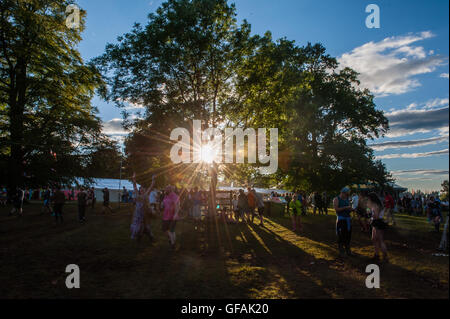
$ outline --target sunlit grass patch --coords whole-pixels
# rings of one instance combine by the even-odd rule
[[[291,220],[286,216],[266,216],[264,229],[257,220],[254,224],[227,224],[206,221],[196,230],[193,221],[185,220],[179,222],[176,229],[179,245],[175,251],[170,248],[166,235],[162,233],[160,218],[150,220],[157,241],[151,243],[145,237],[140,244],[130,239],[130,223],[132,206],[126,205],[112,215],[98,215],[89,210],[87,223],[81,226],[76,219],[76,205],[68,205],[65,210],[66,224],[55,226],[50,216],[40,214],[40,205],[26,205],[24,218],[6,217],[6,209],[0,210],[1,253],[5,256],[0,264],[0,297],[7,298],[448,298],[448,257],[432,257],[441,235],[431,233],[425,218],[398,215],[398,226],[386,231],[386,238],[391,260],[390,264],[381,264],[381,288],[374,290],[365,288],[365,267],[369,264],[373,250],[370,235],[361,233],[355,221],[352,242],[357,257],[338,259],[334,214],[302,217],[303,231],[295,234],[291,229]],[[81,271],[81,289],[69,290],[65,287],[65,266],[71,263],[79,264]]]

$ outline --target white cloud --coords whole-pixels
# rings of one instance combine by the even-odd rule
[[[427,152],[419,153],[398,153],[376,156],[377,159],[388,159],[407,158],[418,158],[436,156],[445,155],[449,153],[449,149],[443,149],[443,150]]]
[[[449,79],[449,73],[443,73],[439,76],[442,78],[446,78]]]
[[[397,177],[396,180],[401,182],[402,181],[432,181],[435,179],[431,178],[415,177]]]
[[[392,174],[395,175],[447,175],[449,174],[449,170],[434,169],[413,169],[411,170],[404,170],[392,171]]]
[[[449,116],[449,110],[448,106],[443,108],[434,108],[440,103],[430,102],[429,106],[425,105],[422,109],[416,109],[416,106],[411,105],[404,109],[394,111],[385,114],[389,121],[390,129],[386,137],[395,137],[419,133],[426,133],[434,130],[438,130],[441,132],[441,136],[447,135],[444,131],[448,132]]]
[[[107,134],[108,135],[125,135],[129,133],[131,131],[123,129],[123,120],[119,118],[115,118],[115,119],[110,120],[103,123],[103,133]]]
[[[396,94],[403,94],[421,85],[415,76],[422,74],[433,72],[437,67],[446,63],[447,58],[438,55],[434,55],[434,51],[425,52],[424,48],[420,46],[413,46],[414,43],[420,41],[430,38],[434,36],[431,32],[422,32],[418,34],[411,34],[404,36],[397,36],[386,38],[379,42],[369,42],[355,49],[349,53],[343,54],[338,60],[342,67],[349,67],[360,73],[359,78],[362,86],[367,88],[378,97]]]
[[[392,141],[374,144],[368,145],[372,148],[377,151],[382,151],[388,149],[409,148],[435,144],[440,143],[446,141],[450,140],[449,139],[448,135],[446,136],[440,136],[431,138],[423,139],[412,140],[398,141]]]
[[[125,110],[137,110],[146,109],[144,108],[146,107],[141,104],[134,103],[128,102],[127,107],[126,105]]]
[[[424,107],[426,109],[431,109],[437,107],[438,107],[446,105],[448,106],[449,104],[449,98],[437,98],[427,101]]]

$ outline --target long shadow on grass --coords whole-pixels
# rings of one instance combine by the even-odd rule
[[[331,253],[327,247],[320,246],[316,247],[309,253],[291,242],[301,242],[306,239],[293,234],[294,239],[287,240],[283,237],[277,234],[278,230],[274,231],[268,228],[261,228],[258,226],[251,227],[266,244],[269,248],[273,242],[271,238],[275,238],[282,243],[274,245],[273,250],[277,253],[273,257],[276,265],[276,269],[288,280],[294,292],[293,298],[360,298],[364,296],[367,298],[380,297],[377,291],[370,291],[365,287],[364,280],[361,276],[356,276],[347,271],[342,263],[334,260],[328,255]],[[316,286],[308,285],[308,282],[313,282]],[[325,250],[320,253],[316,250]]]
[[[448,285],[443,287],[438,278],[430,278],[413,271],[405,269],[399,265],[380,263],[382,286],[385,296],[404,298],[442,298],[443,295],[448,294]],[[330,228],[334,230],[332,220],[324,223],[323,216],[321,220],[314,220],[315,216],[308,216],[308,223],[304,225],[304,230],[301,234],[304,238],[325,244],[329,247],[337,247],[335,234],[330,237]],[[373,263],[369,257],[360,255],[359,256],[345,259],[345,264],[348,268],[352,268],[363,274],[367,265]],[[354,221],[354,229],[352,243],[353,247],[364,246],[371,246],[371,242],[369,238],[366,234],[360,232]],[[371,290],[365,288],[364,282],[359,282],[359,286],[363,289],[357,289],[358,293],[356,298],[367,297],[376,297],[376,294],[368,293]],[[268,219],[269,223],[282,225],[289,228],[290,220],[277,217]],[[397,240],[403,236],[397,236],[397,231],[395,228],[392,235],[388,233],[387,239],[392,240]],[[349,291],[343,295],[348,297]],[[398,255],[398,250],[394,252]],[[411,259],[411,263],[416,262]],[[428,293],[424,294],[425,290]],[[350,298],[352,296],[350,291]]]

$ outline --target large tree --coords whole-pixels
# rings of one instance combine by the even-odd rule
[[[119,38],[117,44],[109,44],[106,49],[106,53],[95,61],[107,76],[110,87],[108,98],[121,107],[131,103],[146,106],[146,118],[137,122],[133,133],[127,144],[127,149],[131,156],[130,161],[136,166],[141,166],[141,173],[149,172],[148,168],[156,166],[166,168],[170,161],[168,157],[171,145],[168,143],[171,130],[176,127],[188,127],[193,119],[202,120],[204,126],[222,123],[228,119],[229,110],[238,107],[233,80],[240,62],[245,55],[249,39],[249,26],[245,23],[239,28],[236,24],[234,4],[229,6],[225,0],[169,0],[160,7],[155,14],[149,14],[149,23],[144,27],[138,24],[133,27],[132,31]],[[150,180],[149,174],[143,179]]]
[[[321,45],[298,46],[287,39],[273,40],[269,31],[262,36],[250,34],[250,26],[245,20],[239,27],[236,22],[236,9],[224,0],[168,0],[153,14],[149,14],[149,23],[144,27],[136,23],[131,32],[119,38],[117,44],[109,44],[104,55],[95,60],[108,79],[109,89],[108,98],[122,107],[131,102],[146,107],[145,117],[134,123],[134,129],[127,142],[130,163],[141,173],[142,182],[149,181],[151,172],[158,168],[170,171],[169,178],[178,179],[184,176],[192,177],[195,170],[191,165],[171,165],[169,157],[169,134],[174,127],[190,127],[192,119],[201,119],[207,125],[247,128],[279,128],[279,171],[272,176],[260,176],[252,165],[228,165],[223,171],[228,179],[257,183],[261,185],[303,187],[310,190],[331,188],[336,189],[347,183],[360,182],[367,179],[383,181],[387,175],[383,165],[375,161],[372,152],[366,145],[365,140],[380,136],[387,130],[387,119],[376,108],[369,91],[357,88],[357,74],[349,69],[340,69],[335,59],[329,56]]]
[[[87,165],[86,156],[94,146],[104,139],[101,133],[101,123],[91,102],[95,89],[100,87],[102,83],[101,76],[94,66],[84,63],[77,49],[84,27],[84,13],[81,9],[80,26],[70,29],[66,24],[66,8],[75,2],[68,0],[1,0],[0,5],[0,132],[0,144],[3,166],[7,166],[7,176],[2,175],[2,181],[7,178],[8,188],[13,189],[16,185],[32,184],[41,185],[50,181],[63,182],[84,174]]]

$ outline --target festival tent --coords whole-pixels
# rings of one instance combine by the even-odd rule
[[[388,185],[390,187],[396,192],[401,193],[405,192],[409,189],[404,187],[403,187],[396,184],[392,182],[389,182]]]
[[[364,190],[368,191],[377,189],[378,187],[379,186],[375,183],[367,182],[369,183],[361,184],[354,184],[350,187],[353,189],[358,190]],[[398,185],[392,182],[388,182],[387,185],[390,188],[394,190],[394,192],[399,193],[401,193],[407,191],[408,189],[404,187]]]
[[[258,188],[254,187],[255,191],[262,194],[269,195],[273,192],[280,194],[290,193],[289,191],[280,189],[272,189],[262,188]],[[247,191],[247,187],[231,187],[221,186],[223,187],[218,187],[218,190],[227,191],[232,191],[236,192],[242,189],[245,191]]]
[[[85,183],[83,179],[77,177],[76,183],[71,186],[75,188],[79,185],[86,185],[86,187],[94,187],[96,199],[98,201],[103,201],[103,194],[102,190],[106,187],[110,193],[110,202],[119,202],[121,194],[121,192],[124,186],[128,191],[133,190],[133,186],[132,182],[127,180],[111,179],[93,179],[92,183]]]

